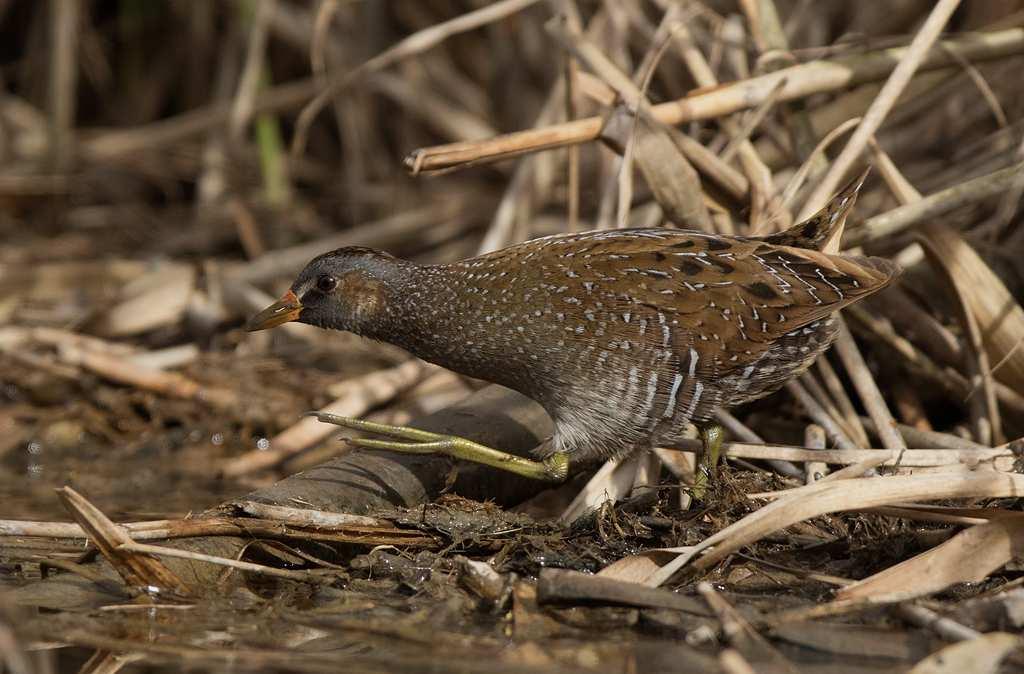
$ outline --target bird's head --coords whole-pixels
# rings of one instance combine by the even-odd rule
[[[381,322],[389,297],[389,282],[393,281],[401,261],[388,254],[368,248],[346,247],[318,256],[308,263],[282,298],[250,319],[246,327],[249,331],[262,330],[293,321],[330,329],[345,330],[364,335]]]

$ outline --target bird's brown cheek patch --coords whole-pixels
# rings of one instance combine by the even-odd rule
[[[344,275],[340,278],[338,291],[349,305],[354,315],[360,318],[369,318],[375,316],[383,306],[385,298],[385,289],[381,282],[358,271],[354,271]]]

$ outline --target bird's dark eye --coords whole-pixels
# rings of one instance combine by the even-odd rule
[[[336,277],[329,275],[322,275],[317,278],[316,285],[318,290],[324,293],[331,293],[338,287],[338,280]]]

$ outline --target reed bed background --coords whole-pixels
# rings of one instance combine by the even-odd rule
[[[1021,663],[1021,453],[1024,449],[1024,97],[1024,4],[1014,0],[845,2],[616,0],[176,1],[0,1],[0,499],[0,637],[10,672],[168,667],[319,670],[590,671],[956,671],[965,661],[1008,672]],[[677,226],[734,235],[770,233],[807,217],[866,165],[873,169],[837,249],[891,256],[906,269],[896,286],[849,309],[836,347],[781,393],[719,417],[729,433],[728,463],[706,503],[692,504],[693,453],[668,448],[596,469],[549,491],[433,460],[406,462],[339,444],[333,428],[300,415],[312,409],[400,424],[418,420],[523,452],[545,435],[547,419],[528,401],[418,361],[391,347],[294,324],[266,334],[245,334],[242,321],[278,296],[310,257],[342,245],[374,246],[425,263],[452,261],[549,233],[630,226]],[[167,616],[156,629],[136,608]]]

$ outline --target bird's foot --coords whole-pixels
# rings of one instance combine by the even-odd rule
[[[566,453],[555,453],[539,462],[507,453],[458,436],[443,435],[408,427],[389,425],[321,412],[310,412],[307,416],[312,416],[323,422],[391,438],[387,440],[364,438],[351,438],[347,441],[358,447],[416,454],[444,454],[454,458],[473,462],[504,470],[528,478],[557,483],[565,481],[569,472],[569,459]]]
[[[719,424],[698,425],[702,447],[692,490],[692,497],[697,500],[703,500],[707,494],[708,486],[716,470],[720,454],[724,432]]]

